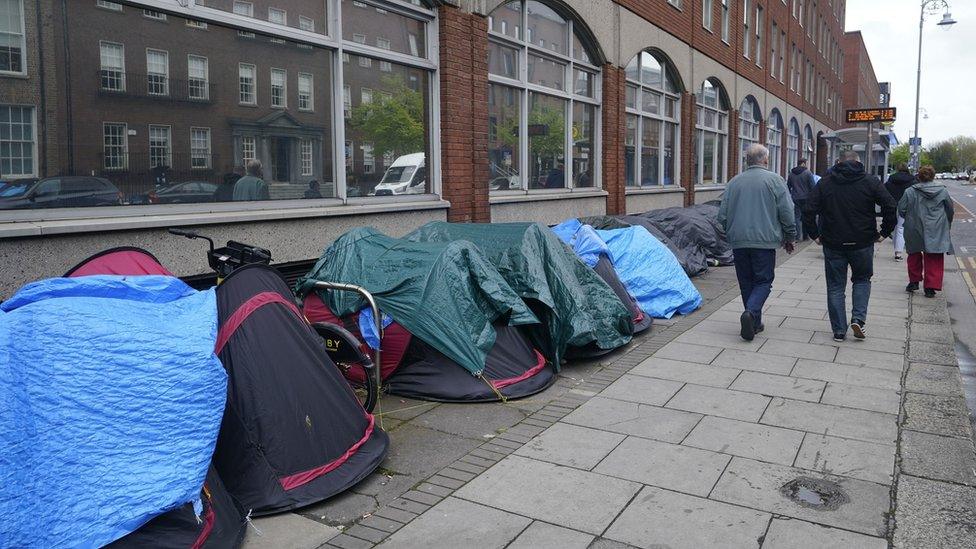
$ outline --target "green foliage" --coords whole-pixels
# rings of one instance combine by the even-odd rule
[[[930,149],[932,164],[937,172],[959,172],[968,171],[976,166],[976,139],[964,136],[959,136],[937,143]]]
[[[565,147],[565,116],[563,110],[546,106],[537,106],[530,111],[528,124],[545,126],[549,129],[547,135],[537,135],[529,138],[530,145],[529,150],[531,155],[542,156],[563,155]],[[508,113],[504,112],[498,117],[504,121],[497,128],[499,141],[516,150],[519,139],[518,135],[517,112]]]
[[[360,134],[363,140],[372,144],[374,155],[381,157],[388,153],[398,156],[425,151],[424,112],[423,96],[420,92],[410,89],[398,77],[385,77],[381,88],[387,94],[375,92],[371,102],[357,106],[351,112],[350,127]]]
[[[889,164],[893,170],[898,168],[896,167],[902,163],[910,165],[911,156],[908,144],[900,144],[891,151],[889,158]],[[931,164],[931,159],[928,151],[923,148],[921,155],[921,165]]]

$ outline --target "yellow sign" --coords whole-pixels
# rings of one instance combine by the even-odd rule
[[[864,123],[887,122],[894,122],[896,119],[896,108],[875,108],[873,109],[852,109],[846,111],[847,123]]]

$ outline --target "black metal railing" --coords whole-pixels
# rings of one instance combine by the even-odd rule
[[[185,153],[173,153],[168,156],[169,163],[160,164],[158,158],[147,153],[128,153],[118,154],[102,152],[97,155],[96,164],[92,171],[98,176],[112,181],[119,189],[127,201],[139,200],[141,195],[178,183],[190,181],[205,181],[213,183],[220,183],[225,175],[220,172],[219,155],[193,155]]]
[[[168,76],[143,74],[105,69],[101,69],[96,74],[98,88],[101,95],[148,98],[164,101],[173,101],[190,103],[211,104],[214,100],[217,87],[208,80],[196,79],[175,79]]]

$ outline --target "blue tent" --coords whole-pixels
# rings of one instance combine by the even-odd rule
[[[645,312],[656,318],[669,318],[676,313],[687,314],[701,307],[702,297],[672,252],[641,225],[626,228],[609,230],[596,230],[597,234],[609,248],[617,274]]]
[[[591,226],[582,224],[579,220],[573,218],[551,228],[564,243],[572,247],[577,256],[591,268],[595,267],[601,256],[613,257],[610,250],[597,233]]]
[[[197,292],[176,278],[160,276],[90,276],[42,280],[24,287],[0,308],[0,547],[100,547],[130,533],[154,517],[178,506],[197,501],[211,460],[226,400],[226,373],[214,353],[217,330],[217,311],[214,291]]]

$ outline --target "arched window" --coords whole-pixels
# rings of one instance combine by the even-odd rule
[[[593,187],[599,176],[599,152],[596,147],[596,130],[599,124],[600,82],[597,52],[591,48],[572,18],[538,0],[515,0],[504,3],[492,11],[489,17],[489,139],[490,188],[495,191]]]
[[[799,152],[800,142],[800,130],[798,122],[795,118],[791,118],[788,131],[787,154],[787,169],[792,169],[798,165],[800,150]]]
[[[726,180],[728,124],[728,100],[724,89],[718,79],[709,79],[703,82],[697,100],[696,141],[695,162],[696,183],[702,185],[711,185],[724,184]]]
[[[678,157],[680,106],[680,84],[672,64],[662,55],[645,51],[635,56],[626,69],[627,82],[626,97],[626,108],[627,112],[625,149],[626,165],[626,185],[638,187],[675,184],[678,172]]]
[[[756,100],[751,96],[747,96],[740,105],[739,116],[739,120],[740,162],[739,163],[740,169],[745,169],[746,165],[745,157],[747,148],[753,144],[760,143],[760,124],[762,120],[761,110]]]
[[[779,110],[774,108],[771,112],[767,122],[766,145],[769,150],[769,169],[775,173],[785,177],[785,172],[782,165],[782,155],[783,121],[781,116]]]
[[[811,127],[808,123],[805,127],[804,136],[804,151],[810,170],[813,171],[815,166],[813,133]]]

